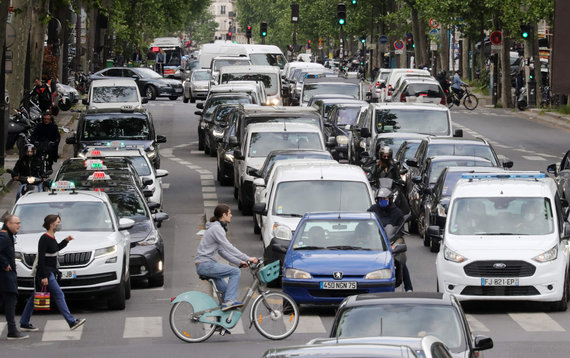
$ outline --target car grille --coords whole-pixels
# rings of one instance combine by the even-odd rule
[[[505,261],[491,260],[489,261],[477,261],[469,264],[464,267],[464,271],[467,276],[476,277],[528,277],[534,275],[536,268],[534,265],[524,261]],[[501,268],[492,267],[496,264],[505,264],[507,267]]]
[[[131,255],[129,261],[129,266],[130,274],[133,276],[144,274],[141,271],[141,266],[146,266],[146,260],[144,256],[138,255]]]
[[[68,253],[58,256],[59,266],[64,268],[66,267],[85,266],[90,262],[91,258],[92,252],[79,252],[75,253]],[[24,264],[29,268],[31,268],[35,259],[36,254],[24,254]]]
[[[461,293],[462,295],[483,296],[527,296],[540,295],[537,289],[533,286],[466,286]]]

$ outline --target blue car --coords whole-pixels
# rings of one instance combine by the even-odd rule
[[[283,264],[282,283],[283,292],[289,295],[299,304],[338,304],[347,296],[357,294],[379,292],[393,292],[395,288],[395,267],[389,240],[381,225],[373,213],[332,213],[307,213],[300,222],[288,248]]]

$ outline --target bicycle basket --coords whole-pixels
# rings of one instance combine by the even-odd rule
[[[260,281],[264,283],[268,283],[274,280],[279,277],[280,262],[281,261],[277,260],[265,266],[261,269],[260,269],[258,273]]]

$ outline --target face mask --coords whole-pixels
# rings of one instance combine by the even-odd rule
[[[380,199],[378,202],[379,206],[384,208],[387,207],[388,207],[389,203],[389,199]]]
[[[62,228],[61,224],[57,224],[54,229],[54,232],[59,231],[63,230],[62,229]]]

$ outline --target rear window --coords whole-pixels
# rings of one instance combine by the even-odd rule
[[[250,59],[230,59],[218,60],[214,60],[214,71],[219,71],[220,68],[224,66],[236,66],[240,65],[245,66],[249,65],[252,63],[248,60]]]
[[[138,102],[137,90],[137,86],[115,86],[97,87],[93,87],[92,103],[110,103],[133,102]]]
[[[448,144],[432,144],[427,147],[426,157],[430,157],[444,155],[470,156],[479,157],[486,159],[490,161],[496,166],[499,166],[495,159],[495,157],[490,147],[486,145],[460,144],[455,144],[452,143]]]
[[[122,116],[120,117],[97,117],[85,118],[84,126],[82,134],[82,140],[150,140],[150,125],[147,117],[141,116]]]
[[[193,71],[192,80],[195,81],[205,81],[210,80],[211,77],[209,72],[207,71],[195,71],[194,73]]]
[[[302,132],[297,133],[293,132],[260,132],[256,133],[252,133],[249,145],[248,157],[266,157],[272,150],[301,149],[323,149],[318,133]]]
[[[275,74],[249,73],[224,73],[221,79],[221,83],[227,83],[230,81],[255,81],[262,82],[265,88],[268,95],[274,95],[277,93],[278,85],[278,76]]]
[[[443,95],[440,88],[438,84],[418,83],[412,83],[407,86],[405,93],[406,96],[425,96],[435,98],[439,98]]]

